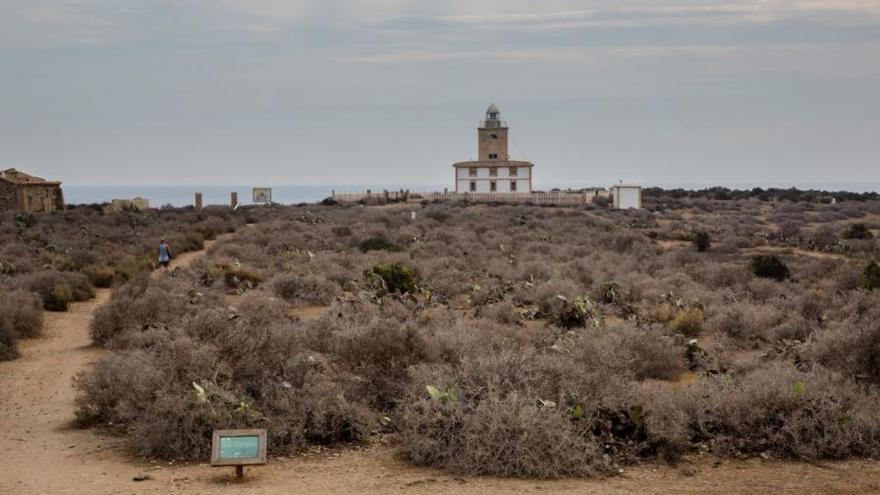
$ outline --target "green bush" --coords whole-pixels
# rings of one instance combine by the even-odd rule
[[[872,239],[874,236],[872,232],[865,225],[861,223],[857,223],[849,226],[849,228],[844,232],[843,237],[846,239],[857,240],[861,240]]]
[[[709,233],[705,231],[698,231],[693,234],[692,241],[698,252],[705,252],[710,248],[711,244],[711,239]]]
[[[383,264],[377,265],[372,268],[372,273],[380,278],[383,282],[388,293],[413,293],[417,290],[418,276],[414,270],[400,263],[392,263],[390,264]]]
[[[371,251],[384,251],[395,252],[400,251],[400,247],[395,244],[383,236],[373,236],[362,241],[357,245],[361,252],[365,253]]]
[[[752,258],[751,265],[752,272],[759,277],[772,279],[780,282],[790,278],[790,272],[785,262],[775,255],[757,255]]]
[[[873,290],[880,289],[880,265],[876,262],[870,262],[865,268],[860,278],[859,286],[868,290]]]

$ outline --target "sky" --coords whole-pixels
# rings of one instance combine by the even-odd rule
[[[511,158],[533,161],[536,186],[606,185],[622,180],[650,185],[797,185],[880,184],[880,0],[757,0],[701,2],[686,0],[241,0],[0,0],[0,168],[14,167],[73,185],[367,184],[395,186],[452,184],[452,163],[476,156],[476,127],[490,103],[496,103],[510,126]]]

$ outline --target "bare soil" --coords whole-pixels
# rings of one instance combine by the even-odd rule
[[[98,431],[77,429],[73,424],[74,396],[72,378],[104,355],[104,350],[91,346],[88,329],[94,311],[109,299],[110,290],[98,290],[95,300],[71,305],[70,312],[47,314],[42,337],[21,342],[22,358],[0,364],[0,389],[5,393],[0,402],[0,494],[293,494],[336,493],[491,494],[512,493],[649,494],[726,493],[855,494],[880,493],[880,462],[867,460],[811,464],[760,459],[720,461],[709,456],[693,456],[676,467],[648,464],[625,470],[621,475],[610,479],[549,481],[500,479],[489,477],[461,477],[406,464],[395,457],[393,448],[380,439],[370,447],[316,451],[288,459],[274,458],[267,466],[249,469],[244,482],[234,480],[231,468],[216,469],[204,464],[175,465],[134,458],[124,452],[120,439],[106,436]],[[185,266],[202,254],[190,252],[175,259],[174,266]],[[137,483],[132,477],[144,474],[151,478]]]

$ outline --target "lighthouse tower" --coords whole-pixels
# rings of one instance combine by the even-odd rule
[[[510,160],[508,149],[509,131],[506,121],[501,120],[501,112],[494,103],[487,109],[485,118],[478,128],[478,160],[454,163],[456,193],[487,193],[491,194],[532,193],[532,170],[534,166],[531,162]]]
[[[485,119],[478,129],[478,159],[486,161],[495,160],[509,160],[508,147],[508,133],[509,129],[504,121],[500,120],[500,111],[494,103],[488,108]]]

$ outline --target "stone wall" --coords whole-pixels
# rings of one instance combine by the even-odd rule
[[[509,160],[508,145],[508,128],[478,128],[478,160],[499,160],[504,161]],[[492,159],[490,155],[498,155]]]
[[[15,186],[12,184],[4,180],[0,180],[0,211],[13,210],[18,209],[18,201]]]
[[[64,202],[62,192],[60,186],[52,184],[43,185],[41,184],[16,185],[18,192],[18,209],[33,213],[45,213],[64,210]]]

